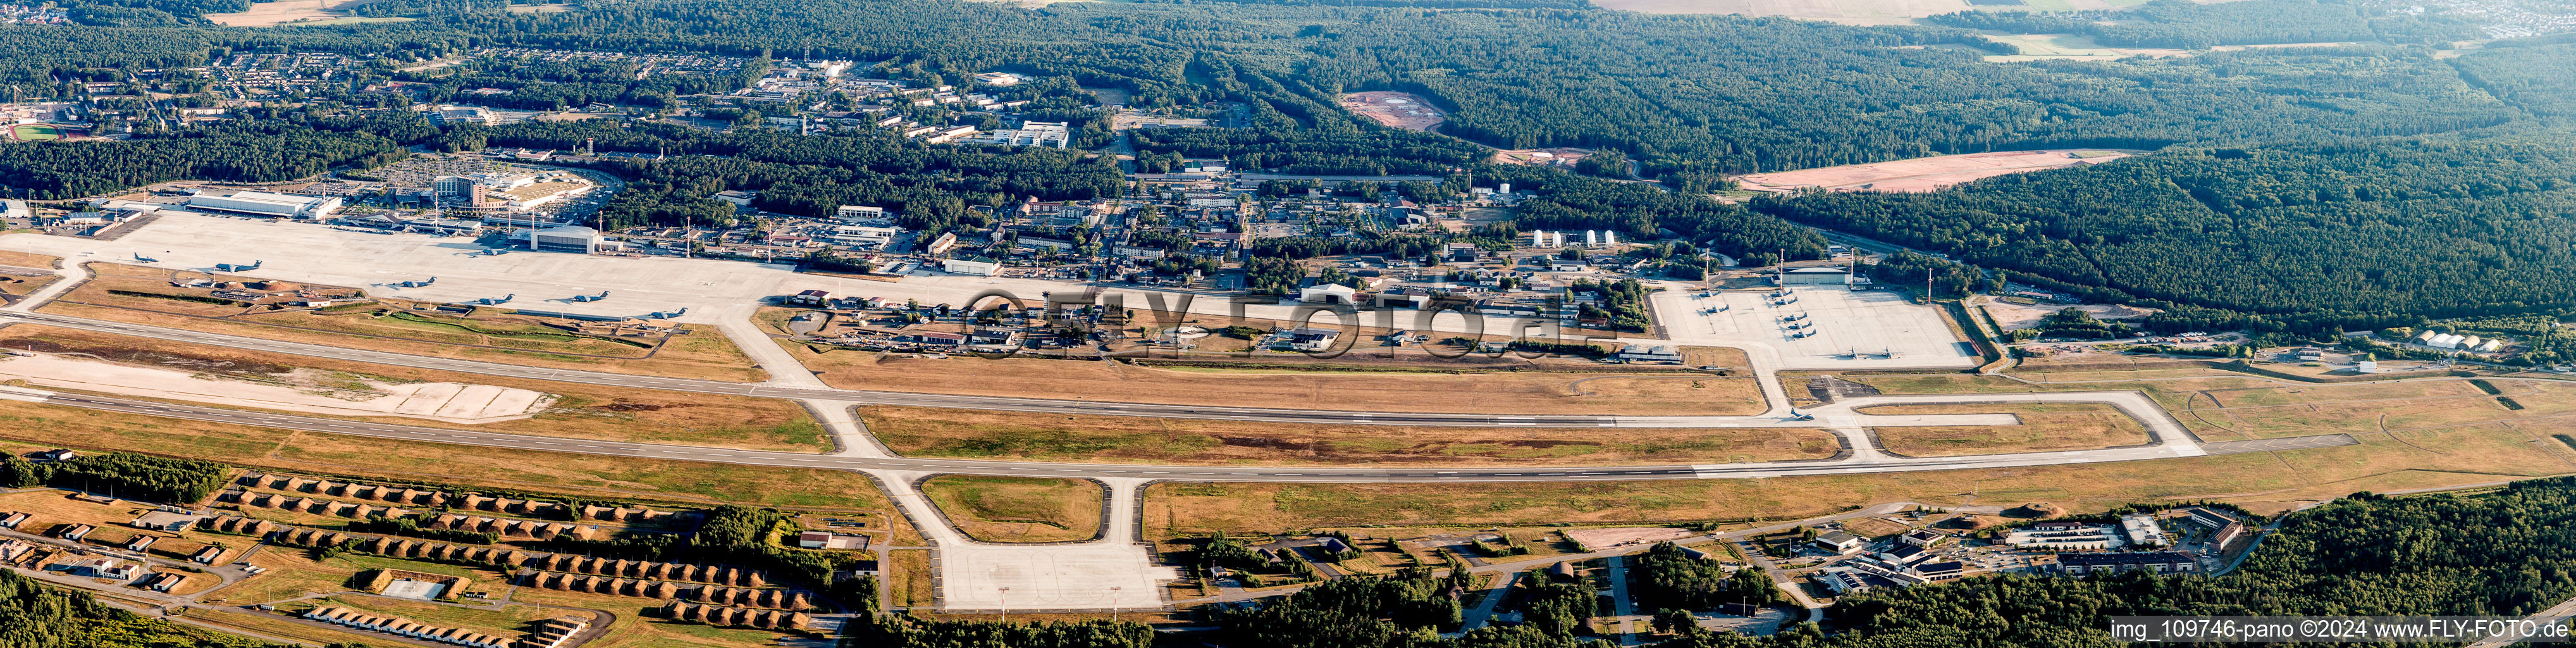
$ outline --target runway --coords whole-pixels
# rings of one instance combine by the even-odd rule
[[[7,388],[15,399],[89,409],[202,421],[336,434],[526,450],[781,467],[897,471],[916,473],[1227,482],[1514,482],[1748,478],[2031,466],[2173,458],[2203,454],[2197,447],[2177,444],[2112,449],[1930,458],[1903,458],[1862,455],[1836,461],[1788,461],[1759,463],[1539,468],[1469,468],[1449,470],[1418,468],[1261,467],[1170,466],[999,461],[808,454],[519,435],[305,417],[99,396]]]
[[[19,322],[113,334],[258,351],[468,373],[578,383],[689,392],[795,399],[816,399],[872,404],[1050,413],[1295,423],[1493,427],[1516,426],[1559,427],[1607,427],[1619,425],[1618,417],[1590,415],[1484,415],[1441,413],[1394,413],[1103,402],[1070,400],[871,391],[755,384],[530,367],[260,339],[39,313],[0,312],[0,323]]]

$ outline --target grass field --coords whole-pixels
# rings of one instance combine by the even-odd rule
[[[2050,502],[2078,511],[2097,511],[2128,502],[2203,499],[2234,502],[2265,513],[2356,492],[2427,488],[2576,473],[2576,453],[2547,436],[2558,427],[2493,423],[2361,437],[2362,445],[2165,460],[2022,468],[1756,479],[1503,484],[1229,484],[1163,483],[1149,487],[1143,511],[1149,538],[1201,535],[1214,531],[1262,532],[1350,525],[1490,525],[1629,522],[1656,523],[1754,518],[1794,520],[1882,502],[1915,501],[1940,506]]]
[[[126,363],[181,368],[207,375],[221,375],[253,380],[299,368],[381,378],[380,382],[448,382],[522,388],[559,396],[553,407],[531,418],[474,425],[405,417],[337,417],[397,424],[579,438],[822,453],[831,447],[828,436],[803,407],[791,401],[731,395],[690,394],[660,390],[555,382],[401,367],[136,338],[29,324],[0,329],[0,347],[84,354]]]
[[[48,276],[26,277],[6,275],[0,275],[0,294],[16,296],[24,296],[32,294],[63,279],[59,276]]]
[[[1433,411],[1462,413],[1656,415],[1744,415],[1764,411],[1754,379],[1683,373],[1648,377],[1618,374],[1530,371],[1433,373],[1428,371],[1302,371],[1286,367],[1231,369],[1145,367],[1109,362],[1018,358],[991,360],[958,354],[946,359],[925,359],[851,350],[816,351],[813,347],[782,340],[782,345],[829,384],[845,389],[898,389],[904,391],[1185,404],[1220,402],[1251,406],[1376,411]]]
[[[315,595],[352,591],[350,579],[360,572],[375,569],[396,569],[472,579],[472,590],[499,592],[498,572],[438,563],[382,557],[353,552],[344,552],[329,559],[316,560],[311,551],[288,546],[269,546],[250,558],[251,564],[270,570],[223,591],[221,600],[247,605]]]
[[[521,587],[512,592],[511,601],[603,610],[620,615],[607,634],[581,646],[589,648],[746,648],[777,645],[782,633],[743,628],[724,628],[646,617],[638,613],[647,606],[658,606],[660,602],[644,598]]]
[[[919,489],[962,531],[974,539],[990,542],[1028,543],[1089,540],[1099,533],[1105,495],[1098,484],[1087,480],[947,475],[927,479]]]
[[[899,549],[886,552],[887,561],[883,568],[890,605],[894,607],[925,607],[935,604],[935,589],[929,551],[920,549]]]
[[[1712,463],[1824,458],[1837,451],[1833,435],[1823,430],[1790,428],[1653,429],[1645,428],[1495,428],[1290,424],[1104,416],[1044,415],[954,409],[871,406],[858,410],[871,433],[890,448],[905,456],[1054,461],[1254,465],[1342,464],[1454,466],[1495,465],[1605,465],[1647,463]]]
[[[204,459],[240,465],[319,475],[377,476],[397,480],[530,491],[615,501],[697,504],[730,503],[815,510],[888,512],[889,502],[867,477],[848,471],[764,467],[484,448],[299,432],[102,412],[52,405],[15,403],[0,412],[0,438],[88,450],[115,449]],[[912,542],[907,529],[898,531],[897,542]]]
[[[1856,411],[1867,414],[1954,414],[2011,413],[2022,419],[2019,426],[1899,427],[1875,428],[1871,430],[1884,450],[1904,456],[1949,456],[2096,448],[2145,444],[2151,439],[2143,425],[2110,405],[2087,403],[2060,403],[2056,404],[1928,404],[1869,407]]]
[[[2053,382],[2030,384],[1999,377],[1956,374],[1904,374],[1843,376],[1847,380],[1869,384],[1889,394],[1975,393],[2019,393],[2057,391],[2140,390],[2154,398],[2195,434],[2208,442],[2335,433],[2371,434],[2387,430],[2425,429],[2485,422],[2555,424],[2556,418],[2576,411],[2576,382],[2502,381],[2495,382],[2526,409],[2514,411],[2460,379],[2411,380],[2321,384],[2293,383],[2237,374],[2201,375],[2176,373],[2200,370],[2156,370],[2130,373],[2102,371],[2040,374]],[[1783,381],[1803,394],[1806,377],[1783,376]]]
[[[41,269],[55,269],[60,261],[60,257],[25,252],[7,251],[0,251],[0,265],[5,265]]]
[[[60,127],[44,124],[17,124],[10,127],[9,134],[11,138],[21,141],[49,141],[62,139],[70,134],[67,130]]]

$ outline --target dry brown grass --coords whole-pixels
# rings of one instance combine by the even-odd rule
[[[2050,502],[2078,511],[2095,511],[2130,502],[2209,499],[2239,503],[2264,513],[2357,491],[2437,487],[2576,473],[2576,453],[2547,435],[2561,427],[2489,424],[2362,437],[2362,445],[2165,460],[2021,468],[1731,480],[1685,480],[1565,483],[1412,484],[1226,484],[1164,483],[1148,488],[1144,509],[1148,537],[1203,535],[1211,531],[1257,532],[1353,525],[1487,525],[1626,522],[1657,523],[1755,518],[1795,520],[1877,503],[1909,500],[1940,506]]]
[[[384,378],[386,382],[449,382],[522,388],[561,396],[550,409],[529,419],[472,424],[406,417],[344,417],[299,413],[308,417],[368,420],[383,423],[577,438],[819,453],[830,448],[829,436],[801,405],[786,400],[532,380],[242,350],[223,347],[135,338],[78,330],[24,324],[0,329],[0,347],[87,354],[133,364],[174,367],[218,375],[233,373],[252,375],[305,368]]]
[[[926,607],[935,604],[934,574],[931,569],[930,551],[922,549],[899,549],[886,552],[887,560],[882,567],[891,607]]]
[[[88,450],[114,449],[193,458],[308,474],[369,477],[394,481],[529,491],[605,500],[700,505],[730,503],[823,511],[889,511],[888,501],[866,476],[849,471],[751,466],[488,448],[290,431],[105,412],[53,405],[15,403],[0,414],[0,438]]]
[[[1156,368],[1109,362],[1023,358],[992,360],[963,355],[937,360],[849,350],[819,352],[805,345],[782,341],[796,358],[836,388],[1182,404],[1218,402],[1267,407],[1509,414],[1699,415],[1743,415],[1764,410],[1753,379],[1694,374],[1639,375],[1542,371],[1470,371],[1453,367],[1436,374],[1426,366],[1410,371],[1326,371],[1333,365],[1264,363],[1272,366]]]
[[[604,636],[582,645],[586,648],[744,648],[776,645],[782,633],[744,628],[723,628],[643,616],[639,613],[646,607],[657,607],[662,603],[654,599],[521,587],[512,594],[512,601],[604,610],[618,614],[619,618]]]
[[[953,409],[870,406],[858,410],[872,433],[894,451],[909,456],[1019,460],[1224,465],[1293,465],[1338,464],[1452,466],[1495,465],[1593,465],[1770,461],[1829,457],[1838,449],[1832,434],[1819,429],[1771,428],[1656,429],[1648,428],[1508,428],[1295,424],[1106,416],[1050,415]]]
[[[23,296],[30,295],[62,279],[59,275],[27,277],[0,275],[0,295]]]
[[[7,251],[0,251],[0,265],[4,265],[40,269],[56,269],[60,261],[59,257],[25,252]]]
[[[1883,449],[1904,456],[1948,456],[2112,447],[2143,444],[2152,440],[2143,425],[2111,405],[2091,403],[2060,403],[2056,404],[1927,404],[1868,407],[1856,411],[1868,414],[1956,414],[2011,413],[2022,421],[2017,426],[1888,427],[1871,429]]]
[[[1957,374],[1844,375],[1843,379],[1874,385],[1887,394],[2016,393],[2113,390],[2141,390],[2154,399],[2203,440],[2217,441],[2343,433],[2363,434],[2399,430],[2485,422],[2546,421],[2555,416],[2576,412],[2576,382],[2494,381],[2526,409],[2510,410],[2461,379],[2447,379],[2316,384],[2285,382],[2240,374],[2194,375],[2185,370],[2152,370],[2135,372],[2096,372],[2046,374],[2053,382],[2027,384],[2000,377]],[[1803,395],[1808,374],[1782,376],[1794,395]]]
[[[363,645],[368,641],[382,641],[385,637],[380,634],[300,623],[269,614],[243,611],[191,609],[186,616],[195,621],[262,635],[294,640],[316,645],[332,645],[348,643]]]
[[[1089,480],[947,475],[927,479],[919,488],[959,530],[973,539],[990,542],[1031,543],[1089,540],[1099,533],[1105,495],[1098,484]]]

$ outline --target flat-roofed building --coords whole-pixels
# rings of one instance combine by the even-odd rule
[[[587,254],[597,251],[605,241],[598,230],[586,226],[569,225],[559,227],[531,230],[526,239],[529,250],[567,252]]]
[[[1790,269],[1778,277],[1778,282],[1783,285],[1814,285],[1847,284],[1851,283],[1852,274],[1843,268],[1827,266]]]
[[[999,273],[1001,265],[998,261],[989,258],[977,257],[976,258],[948,259],[943,261],[943,269],[953,273],[984,276],[993,276]]]
[[[280,218],[325,219],[345,202],[339,197],[313,196],[255,191],[241,191],[225,196],[191,196],[186,204],[193,210],[221,212]]]

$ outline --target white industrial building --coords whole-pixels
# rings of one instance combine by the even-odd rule
[[[190,197],[186,205],[193,210],[225,212],[269,217],[323,220],[343,205],[343,199],[338,197],[313,196],[254,191],[240,191],[227,196],[198,195]]]
[[[1005,145],[1068,148],[1070,139],[1070,122],[1025,122],[1021,128],[996,130],[982,137],[978,142]]]
[[[953,273],[984,276],[993,276],[999,273],[1001,265],[998,261],[981,257],[968,259],[948,259],[943,261],[943,269]]]
[[[1357,291],[1350,287],[1337,284],[1325,284],[1316,286],[1301,288],[1298,299],[1302,302],[1332,304],[1348,304],[1356,302]]]
[[[598,230],[583,226],[562,226],[550,228],[530,230],[527,234],[528,249],[538,251],[569,252],[587,254],[597,251],[609,243]]]
[[[1819,266],[1789,270],[1779,275],[1778,282],[1782,285],[1848,285],[1853,277],[1850,272],[1840,267]]]
[[[2120,524],[2130,546],[2137,547],[2161,547],[2170,544],[2165,532],[2156,519],[2146,514],[2133,514],[2120,517]]]

